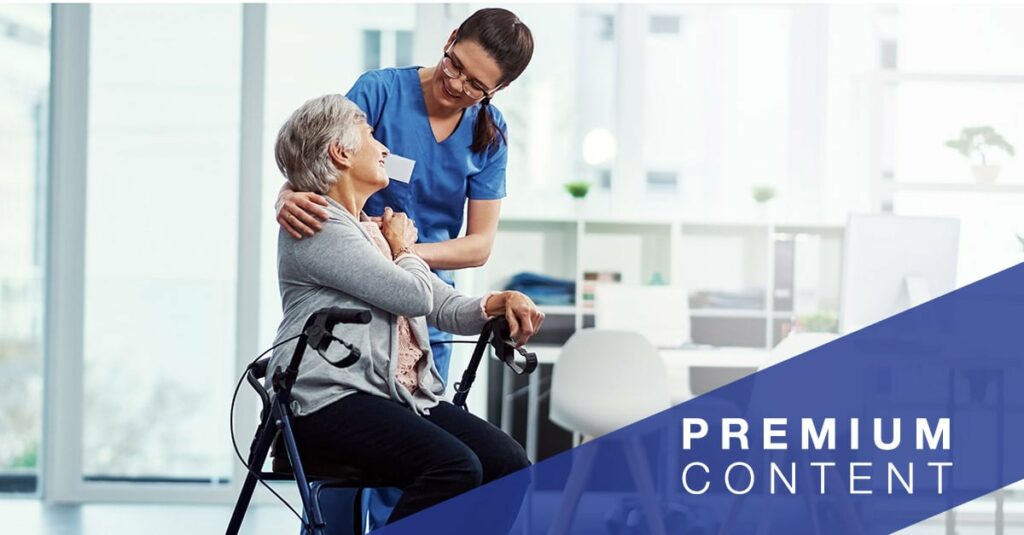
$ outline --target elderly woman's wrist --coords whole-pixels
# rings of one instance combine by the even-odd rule
[[[484,314],[488,319],[503,315],[505,311],[507,301],[510,291],[493,291],[484,296],[482,304]]]
[[[415,251],[413,250],[412,245],[406,244],[407,245],[402,245],[398,248],[392,247],[392,258],[396,260],[400,257],[407,254],[416,255]]]

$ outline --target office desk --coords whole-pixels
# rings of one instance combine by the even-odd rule
[[[692,384],[692,371],[696,368],[734,368],[738,373],[732,374],[729,380],[734,380],[754,372],[768,360],[768,351],[764,349],[729,347],[706,349],[664,349],[659,352],[665,364],[672,403],[679,404],[695,397]],[[538,345],[529,347],[538,356],[538,369],[527,377],[527,423],[526,452],[531,461],[537,461],[538,426],[543,364],[556,365],[562,346],[544,346]],[[504,368],[502,384],[501,428],[509,435],[512,431],[513,407],[512,399],[513,372]],[[699,394],[723,384],[702,385]]]

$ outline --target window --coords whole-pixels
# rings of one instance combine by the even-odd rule
[[[984,161],[977,153],[967,159],[957,151],[945,145],[946,141],[958,138],[962,128],[990,126],[1018,150],[1024,150],[1024,76],[1014,83],[985,82],[952,77],[918,81],[905,80],[889,87],[886,98],[892,107],[894,138],[891,160],[883,171],[895,180],[906,182],[971,183],[975,181],[971,167],[984,163],[1001,166],[996,180],[1024,183],[1024,161],[994,147],[984,149]]]
[[[413,40],[413,31],[409,30],[399,30],[395,32],[395,60],[394,64],[397,66],[407,66],[413,64],[412,54]]]
[[[751,203],[751,185],[783,185],[789,172],[790,7],[646,6],[518,5],[513,10],[532,29],[538,50],[558,50],[557,54],[536,54],[523,76],[494,101],[508,120],[511,134],[508,172],[510,213],[520,204],[534,204],[538,196],[563,198],[562,183],[583,179],[597,186],[597,196],[608,186],[615,191],[612,209],[629,208],[633,200],[636,208],[681,210],[694,215],[742,216]],[[573,133],[553,137],[552,132]],[[556,17],[553,10],[565,11]]]
[[[588,60],[575,67],[576,77],[572,77],[573,70],[565,69],[566,83],[576,85],[563,98],[575,104],[561,120],[573,120],[576,124],[576,133],[565,153],[556,152],[550,156],[551,163],[539,161],[532,150],[520,156],[531,161],[531,177],[544,176],[544,167],[551,168],[553,178],[566,173],[574,180],[588,181],[600,190],[611,190],[620,141],[616,135],[617,55],[616,12],[613,6],[578,6],[576,48],[565,54],[586,52]],[[540,47],[563,30],[555,26],[545,25],[533,31]],[[555,77],[555,73],[531,72],[539,67],[531,65],[527,72],[531,79],[542,80]],[[561,185],[555,178],[553,186],[561,196]],[[565,113],[554,107],[547,114]],[[573,158],[558,158],[559,154],[573,155]],[[560,182],[571,181],[567,177]],[[531,118],[537,114],[526,114]],[[530,136],[543,135],[539,132]]]
[[[589,143],[584,140],[595,132],[609,139],[615,127],[616,57],[614,21],[615,5],[518,4],[509,8],[530,28],[535,42],[535,51],[529,66],[519,78],[494,98],[494,105],[501,110],[509,129],[509,147],[507,173],[508,198],[503,213],[515,213],[519,208],[532,212],[547,201],[569,199],[563,188],[564,183],[581,179],[600,186],[614,165],[614,143],[598,143],[593,158],[583,156]],[[465,16],[491,5],[470,4],[465,11]]]
[[[668,203],[667,208],[697,215],[730,214],[739,217],[750,203],[750,186],[758,185],[782,186],[788,173],[790,9],[785,7],[715,7],[654,5],[646,7],[643,20],[632,22],[644,29],[635,46],[623,49],[624,56],[644,63],[638,89],[618,97],[625,102],[636,101],[642,113],[635,128],[643,140],[638,157],[643,169],[638,178],[648,177],[648,188],[627,188],[646,192],[646,202]],[[676,193],[665,196],[663,188],[650,188],[650,176],[676,176]]]
[[[225,440],[225,422],[234,373],[238,187],[238,151],[240,98],[241,14],[240,6],[142,6],[97,5],[92,7],[85,278],[82,470],[86,480],[219,481],[231,475],[233,456]]]
[[[1024,200],[1024,166],[1019,151],[1024,150],[1024,59],[1018,52],[1024,45],[1024,36],[1018,30],[1024,22],[1024,9],[1020,6],[953,6],[902,5],[893,13],[899,70],[884,94],[889,141],[882,170],[893,182],[892,209],[897,214],[956,217],[960,220],[960,244],[957,283],[962,286],[1020,262],[1024,254],[1024,228],[1021,224],[1019,207]],[[987,181],[980,170],[981,158],[975,153],[969,160],[943,143],[959,136],[962,127],[991,126],[1018,151],[1016,158],[996,148],[985,151],[985,163],[999,167],[997,176]]]
[[[1017,29],[1024,20],[1024,8],[1017,6],[904,6],[890,16],[894,19],[899,72],[923,75],[914,80],[900,80],[890,85],[884,96],[891,122],[892,145],[883,169],[885,175],[899,181],[916,182],[969,183],[974,181],[971,166],[982,163],[977,153],[969,160],[943,144],[947,140],[956,138],[964,127],[991,126],[1012,145],[1024,147],[1024,59],[1018,51],[1024,48],[1024,36]],[[986,163],[1000,165],[999,176],[1004,180],[1024,182],[1024,163],[997,149],[985,151]],[[1001,78],[987,80],[981,77]]]
[[[381,32],[378,30],[363,30],[363,70],[379,69],[381,66]]]
[[[1024,47],[1024,35],[1018,30],[1024,18],[1024,5],[949,5],[905,4],[899,6],[895,15],[898,38],[899,70],[911,72],[961,74],[1024,74],[1024,57],[1019,53]]]
[[[263,184],[263,205],[266,209],[261,228],[261,248],[260,345],[267,348],[273,342],[281,316],[281,303],[278,289],[276,256],[279,227],[274,217],[273,207],[283,180],[274,160],[274,145],[279,128],[293,111],[310,98],[329,93],[345,93],[370,64],[366,62],[368,51],[375,45],[380,66],[406,65],[411,56],[412,32],[415,25],[416,7],[412,5],[381,5],[368,9],[355,5],[294,5],[276,4],[267,6],[267,33]]]
[[[0,5],[0,74],[0,229],[0,326],[0,491],[35,492],[41,438],[42,388],[42,338],[44,243],[46,232],[45,196],[49,83],[49,49],[50,13],[47,5]]]

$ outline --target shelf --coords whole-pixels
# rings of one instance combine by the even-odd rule
[[[764,309],[690,309],[689,313],[691,317],[704,318],[764,318],[768,315]]]
[[[1018,75],[963,74],[930,73],[901,71],[892,69],[883,69],[878,72],[879,79],[888,84],[895,84],[901,82],[973,83],[1020,84],[1024,84],[1024,76]]]
[[[585,271],[620,272],[624,284],[642,284],[658,272],[665,281],[687,287],[772,288],[775,282],[777,240],[792,237],[795,241],[812,243],[810,262],[838,257],[845,232],[845,220],[756,217],[753,212],[727,217],[698,218],[675,211],[643,213],[618,212],[582,214],[571,208],[538,204],[502,214],[498,231],[502,244],[483,272],[471,283],[486,291],[520,271],[532,271],[574,280],[577,285],[576,304],[539,306],[560,332],[544,340],[561,339],[561,333],[593,326],[595,322],[593,305],[582,301]],[[703,342],[762,348],[771,346],[778,335],[778,322],[793,318],[792,312],[772,311],[773,306],[787,306],[766,297],[756,308],[737,308],[745,302],[722,302],[732,308],[695,307],[690,310],[691,325]],[[808,234],[813,240],[802,240]]]
[[[757,309],[691,309],[689,313],[691,317],[706,318],[765,318],[768,314],[765,310]],[[578,309],[572,305],[539,305],[538,309],[546,315],[575,315]],[[794,314],[789,311],[776,311],[769,314],[775,319],[787,319]],[[591,316],[595,313],[592,308],[584,308],[581,313],[586,316]]]
[[[538,309],[546,315],[575,315],[577,308],[573,305],[538,305]]]
[[[581,223],[586,227],[671,227],[680,224],[684,230],[702,231],[709,230],[713,231],[732,230],[742,231],[795,228],[825,231],[844,229],[845,223],[836,221],[828,222],[769,220],[702,220],[675,218],[667,218],[662,216],[633,218],[601,217],[577,219],[572,216],[544,215],[534,217],[521,214],[510,214],[501,216],[499,224],[515,226],[520,225],[547,224],[569,226]],[[1024,192],[1024,182],[1020,188]],[[599,232],[605,229],[595,228]]]
[[[576,219],[571,217],[547,216],[529,217],[525,216],[510,216],[502,215],[499,220],[501,223],[512,224],[519,224],[542,223],[568,225],[574,225],[578,222]]]
[[[739,318],[764,318],[769,315],[774,319],[788,319],[794,317],[794,312],[785,310],[778,310],[770,312],[762,309],[691,309],[689,314],[693,317],[716,317]]]
[[[639,219],[613,218],[588,218],[581,221],[586,225],[591,226],[624,226],[643,227],[647,226],[652,227],[666,227],[675,224],[675,220],[660,218]]]
[[[846,227],[845,223],[819,224],[791,223],[779,224],[775,225],[773,231],[777,234],[801,234],[842,235],[845,231]]]
[[[715,221],[707,220],[703,221],[689,220],[684,220],[680,222],[684,232],[688,231],[696,233],[709,231],[715,233],[734,231],[748,232],[755,231],[766,231],[773,224],[769,221],[741,221],[737,220],[731,221]]]
[[[951,183],[917,182],[882,181],[881,186],[888,191],[916,191],[962,193],[1024,193],[1024,182],[999,183],[991,184],[981,184],[966,182]]]

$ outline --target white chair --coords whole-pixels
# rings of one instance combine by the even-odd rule
[[[670,397],[665,367],[657,351],[645,337],[634,332],[614,330],[584,329],[573,335],[564,346],[552,374],[549,419],[567,430],[590,437],[598,437],[638,421],[670,407]],[[564,492],[562,506],[548,533],[561,535],[568,532],[598,452],[599,442],[573,449],[573,464]],[[651,534],[660,535],[666,534],[655,489],[642,444],[636,437],[629,437],[623,443],[630,470],[640,495],[641,504]]]
[[[690,318],[687,293],[682,286],[648,286],[621,284],[597,284],[594,290],[594,309],[595,327],[599,329],[616,329],[636,332],[644,336],[658,348],[679,348],[690,342]]]

